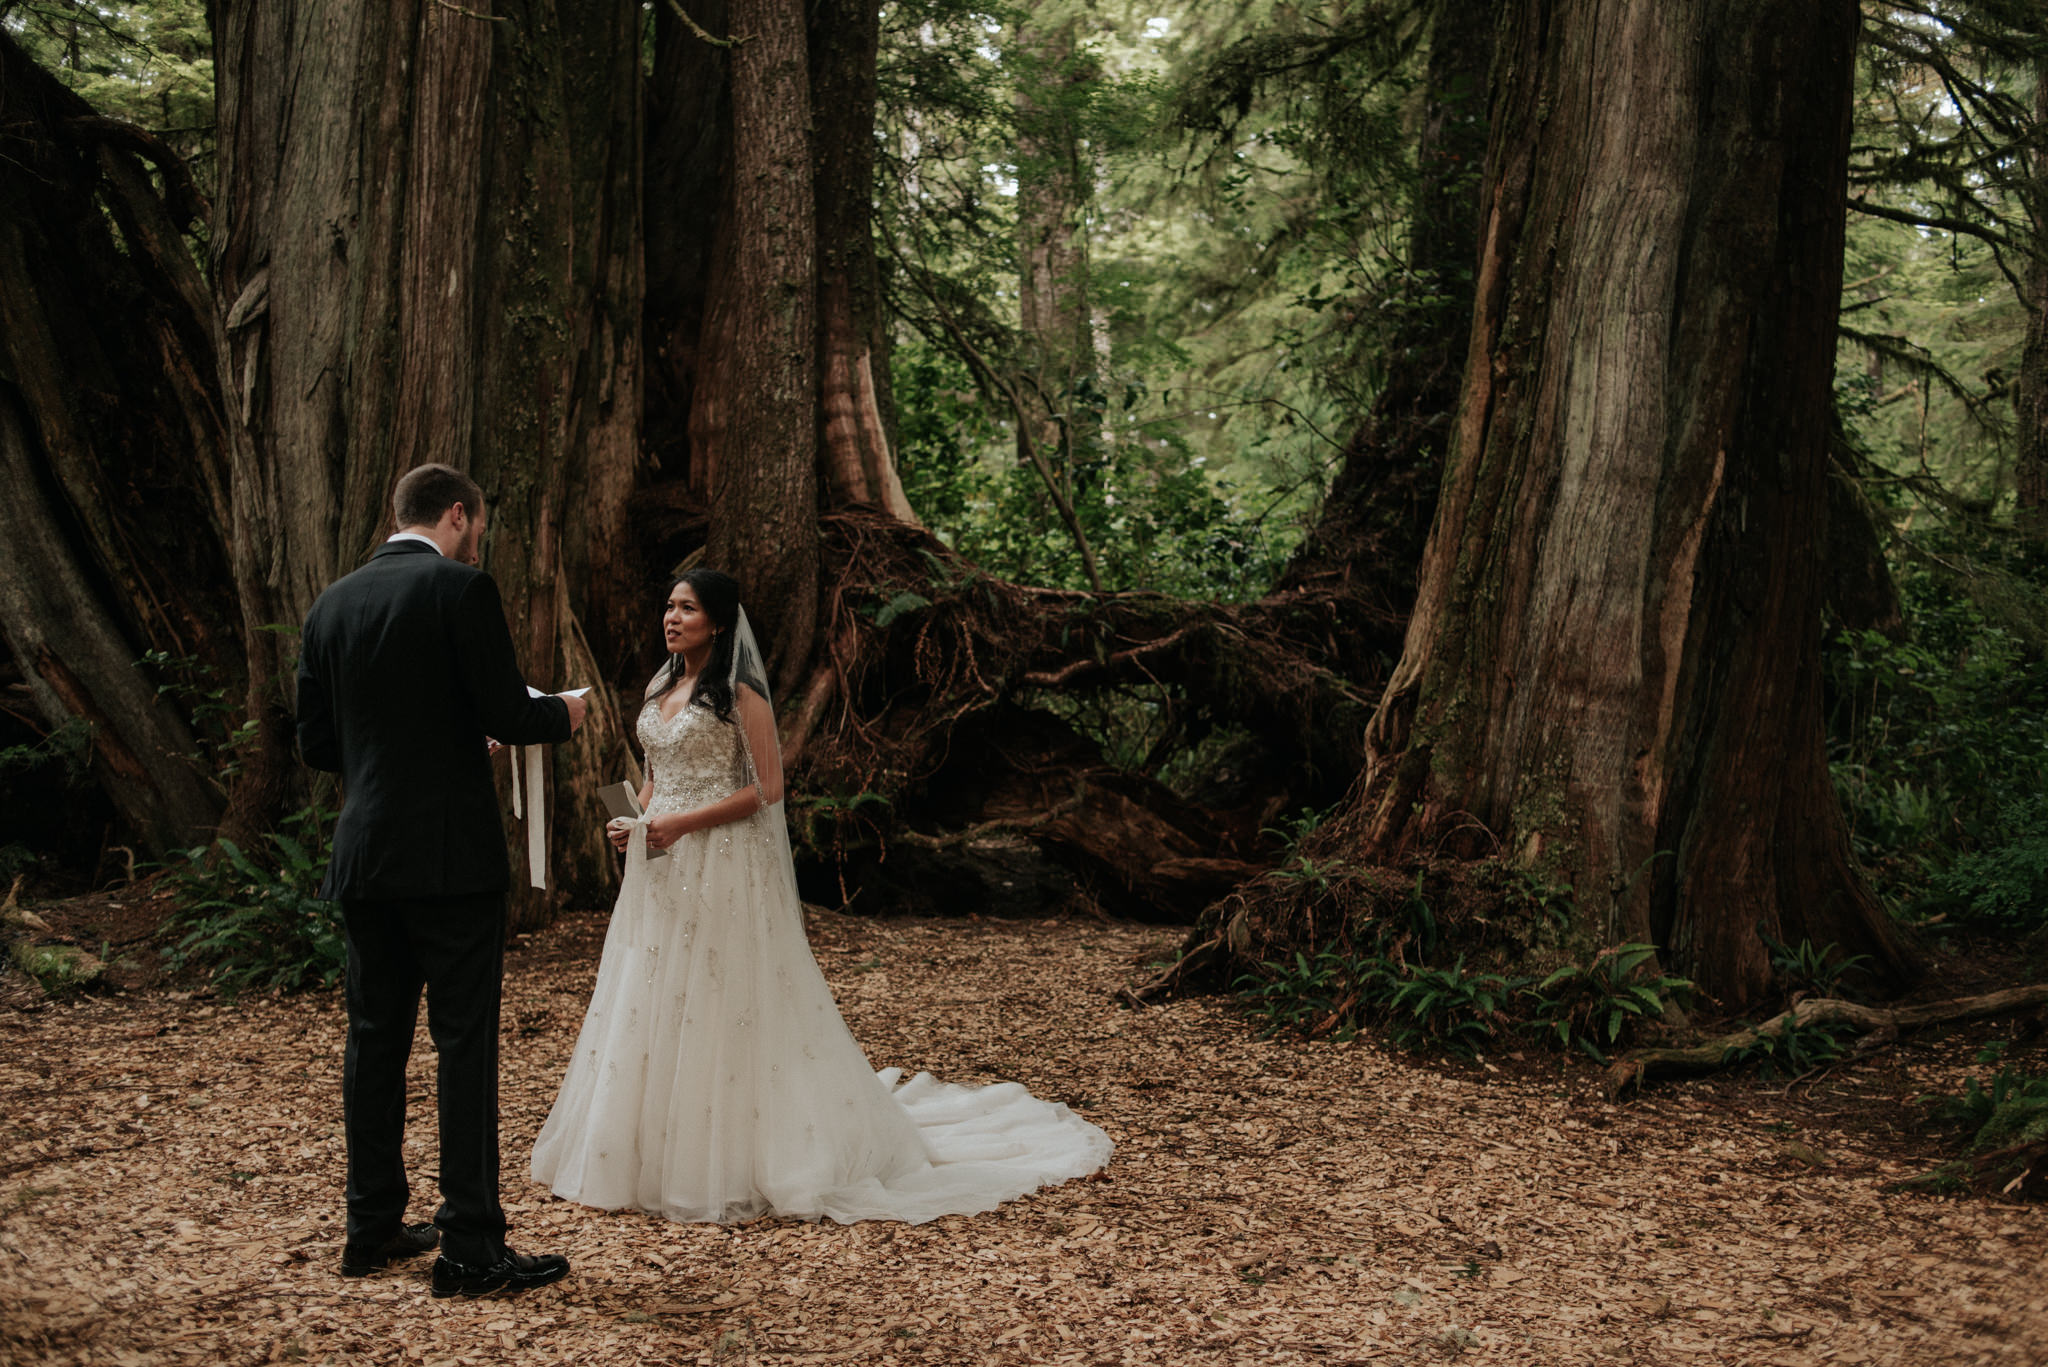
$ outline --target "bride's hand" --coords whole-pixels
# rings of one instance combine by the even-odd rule
[[[628,847],[633,822],[624,818],[615,818],[606,825],[606,837],[616,850],[624,852]]]
[[[666,849],[687,832],[686,818],[684,813],[667,813],[649,820],[647,846],[650,852]]]

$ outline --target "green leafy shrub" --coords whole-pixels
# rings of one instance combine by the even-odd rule
[[[1935,1119],[1964,1128],[1972,1135],[1968,1147],[1972,1153],[1992,1152],[2018,1144],[2048,1139],[2048,1077],[2029,1076],[2008,1065],[1993,1075],[1988,1089],[1973,1075],[1967,1078],[1961,1095],[1940,1100],[1935,1109]]]
[[[2048,915],[2048,719],[2048,587],[2039,583],[2043,568],[2017,545],[1986,533],[1949,530],[1915,537],[1916,554],[1896,575],[1910,638],[1896,641],[1877,631],[1840,632],[1827,654],[1830,760],[1858,855],[1892,904],[1919,918],[1943,917],[1999,930],[2032,929]]]
[[[1946,909],[1963,919],[1992,928],[2027,931],[2040,924],[2048,913],[2048,801],[2035,793],[2001,804],[1997,824],[2008,837],[1984,848],[1964,852],[1931,880],[1933,893],[1948,904]]]
[[[318,896],[328,861],[327,833],[334,814],[310,806],[285,818],[284,830],[265,835],[274,852],[274,868],[259,863],[226,838],[187,851],[167,878],[178,897],[170,926],[181,937],[164,952],[173,967],[207,965],[215,987],[230,997],[250,989],[296,990],[316,985],[333,986],[346,967],[347,949],[338,906]]]
[[[1752,1044],[1728,1048],[1722,1055],[1722,1065],[1730,1067],[1755,1066],[1763,1077],[1797,1077],[1839,1059],[1843,1052],[1843,1040],[1851,1028],[1838,1023],[1788,1021],[1777,1030],[1760,1032]]]
[[[1623,1034],[1641,1020],[1662,1018],[1669,999],[1694,989],[1691,980],[1653,972],[1657,951],[1654,945],[1631,943],[1601,951],[1590,964],[1575,964],[1560,968],[1523,992],[1532,1008],[1528,1027],[1541,1038],[1565,1049],[1577,1048],[1598,1061],[1606,1061],[1606,1052],[1619,1044]]]
[[[1263,1038],[1287,1029],[1306,1031],[1339,1013],[1348,1003],[1354,1021],[1365,998],[1374,994],[1389,967],[1383,959],[1347,955],[1334,949],[1325,949],[1312,958],[1298,950],[1290,960],[1263,962],[1264,974],[1243,974],[1233,986],[1254,1017],[1264,1020]],[[1347,1037],[1356,1024],[1341,1032]]]
[[[1927,1096],[1919,1099],[1933,1102],[1933,1119],[1960,1129],[1967,1158],[1949,1161],[1902,1185],[1947,1193],[1974,1188],[2027,1199],[2048,1196],[2048,1185],[2040,1171],[2041,1148],[2048,1143],[2048,1077],[2027,1074],[2009,1065],[1993,1074],[1988,1087],[1974,1075],[1966,1078],[1962,1092],[1955,1096]],[[1979,1054],[1979,1062],[1993,1061],[2002,1051],[2002,1045],[1994,1045]]]
[[[1503,1011],[1512,986],[1507,978],[1491,973],[1466,973],[1462,955],[1449,969],[1414,965],[1395,984],[1387,1003],[1396,1043],[1413,1050],[1438,1046],[1462,1057],[1470,1057],[1493,1038],[1505,1019]]]
[[[1764,934],[1762,939],[1770,953],[1773,968],[1791,990],[1815,996],[1834,997],[1843,993],[1842,978],[1870,962],[1867,955],[1845,956],[1834,942],[1816,950],[1810,939],[1803,939],[1795,949]]]

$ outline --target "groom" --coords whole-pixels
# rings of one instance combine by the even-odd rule
[[[521,676],[495,582],[475,567],[486,518],[480,489],[467,475],[445,465],[423,465],[400,477],[393,498],[398,532],[360,568],[325,589],[304,621],[298,682],[298,740],[308,765],[342,773],[344,794],[323,895],[340,902],[348,948],[346,994],[349,1022],[343,1085],[348,1164],[343,1275],[354,1277],[443,1244],[432,1278],[436,1297],[522,1290],[566,1276],[566,1258],[511,1252],[498,1195],[497,1072],[507,857],[486,737],[512,745],[565,742],[584,717],[586,703],[570,696],[530,697]],[[423,987],[436,1051],[442,1202],[433,1225],[403,1223],[410,1193],[402,1156],[406,1069]]]

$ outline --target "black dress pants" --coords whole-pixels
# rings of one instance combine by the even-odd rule
[[[347,1237],[351,1243],[379,1244],[401,1228],[410,1196],[402,1151],[406,1114],[406,1071],[422,989],[426,992],[429,1031],[438,1055],[437,1084],[442,1203],[434,1220],[442,1235],[442,1252],[452,1260],[473,1265],[491,1265],[503,1254],[505,1221],[499,1198],[498,1095],[499,1016],[504,938],[504,893],[496,892],[465,897],[341,901],[348,948],[346,990],[349,1024],[343,1082],[347,1158]]]

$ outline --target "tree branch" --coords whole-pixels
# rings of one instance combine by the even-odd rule
[[[707,44],[724,49],[734,49],[749,40],[749,36],[736,35],[726,38],[720,38],[707,31],[683,8],[679,0],[667,0],[668,6],[691,33]]]
[[[83,139],[115,146],[139,156],[156,167],[165,177],[165,207],[180,230],[188,229],[192,223],[209,221],[211,205],[196,184],[184,160],[156,135],[136,125],[120,120],[97,115],[76,115],[63,119],[63,128]]]
[[[1757,1026],[1740,1029],[1691,1046],[1635,1050],[1612,1064],[1603,1085],[1611,1098],[1649,1077],[1713,1072],[1729,1065],[1729,1055],[1800,1027],[1817,1024],[1843,1024],[1861,1033],[1893,1031],[1996,1015],[2048,1002],[2048,984],[2033,984],[1982,995],[1891,1009],[1875,1008],[1835,998],[1811,998]]]

